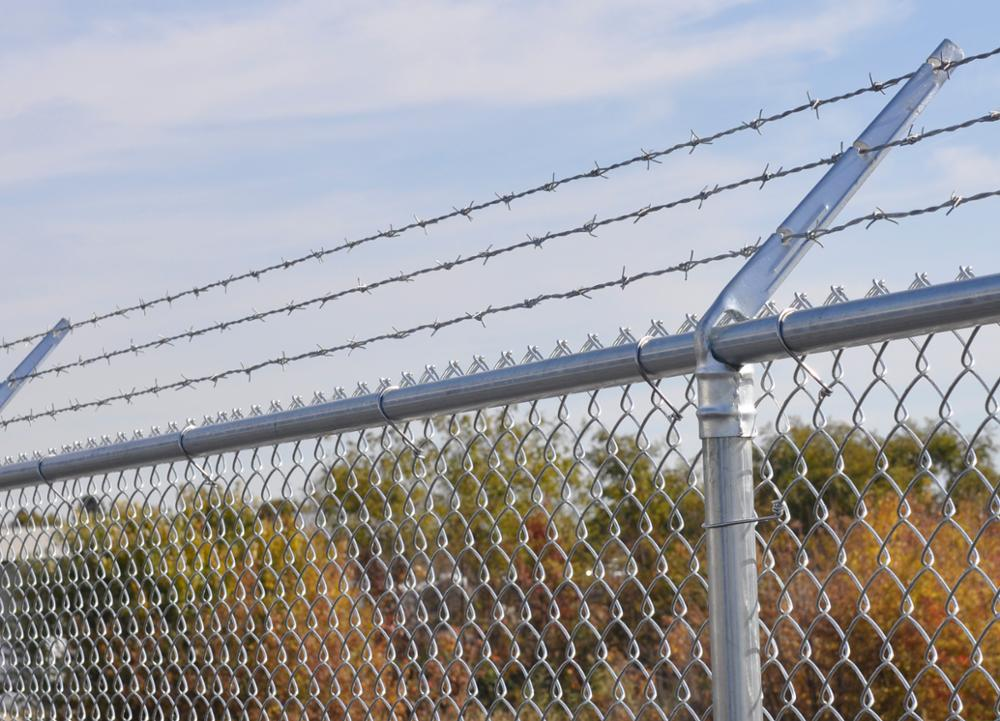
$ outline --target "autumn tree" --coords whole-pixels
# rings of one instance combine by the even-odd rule
[[[283,476],[281,492],[263,494],[234,477],[210,482],[194,473],[158,504],[122,497],[57,520],[65,552],[45,559],[26,558],[6,569],[7,585],[20,590],[28,612],[17,620],[34,639],[68,639],[60,671],[39,681],[64,717],[211,719],[234,718],[346,719],[572,717],[584,710],[606,717],[667,714],[683,703],[704,712],[711,703],[703,504],[699,470],[676,454],[677,446],[637,430],[573,427],[563,418],[543,419],[532,406],[525,414],[484,412],[411,424],[414,449],[387,430],[326,438],[329,461],[312,465],[294,489]],[[776,497],[786,501],[789,524],[759,525],[765,706],[775,712],[789,702],[806,719],[828,705],[844,718],[864,712],[894,719],[917,707],[926,718],[948,716],[959,697],[966,718],[988,717],[998,702],[989,678],[1000,676],[1000,633],[996,619],[996,579],[1000,578],[1000,537],[993,444],[983,437],[969,443],[949,425],[900,427],[884,438],[841,423],[818,428],[795,422],[785,433],[758,438],[758,513],[765,515]]]

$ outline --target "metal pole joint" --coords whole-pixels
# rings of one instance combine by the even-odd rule
[[[728,317],[747,321],[757,314],[812,246],[812,233],[829,225],[890,149],[884,146],[900,137],[948,78],[948,67],[964,57],[963,50],[947,38],[939,44],[928,58],[833,165],[726,286],[700,321],[695,336],[699,431],[702,438],[752,437],[754,430],[752,399],[747,399],[749,377],[747,373],[724,363],[713,355],[710,345],[711,330]]]
[[[841,152],[831,167],[766,241],[728,283],[700,321],[694,335],[699,428],[702,444],[709,583],[709,607],[714,720],[719,721],[759,721],[763,716],[755,535],[753,447],[751,439],[756,430],[752,366],[729,366],[711,351],[712,332],[726,319],[752,320],[813,245],[814,232],[829,225],[890,149],[887,145],[902,135],[948,77],[948,68],[964,56],[960,47],[945,39],[845,152]],[[783,314],[774,327],[782,347],[790,351],[782,332]]]
[[[695,372],[698,397],[699,432],[701,439],[731,437],[751,438],[755,433],[754,380],[752,366],[732,367],[720,361],[712,355],[710,346],[700,332],[695,332],[695,348],[698,361]]]

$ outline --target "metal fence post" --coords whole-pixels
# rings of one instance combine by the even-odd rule
[[[947,65],[964,57],[960,47],[945,39],[754,255],[731,280],[701,320],[695,334],[699,430],[702,440],[709,585],[709,616],[714,720],[719,721],[759,721],[762,717],[762,692],[759,644],[759,626],[752,444],[755,422],[752,368],[728,366],[712,354],[709,331],[727,317],[752,319],[813,244],[806,234],[829,224],[889,149],[874,149],[899,137],[948,77]]]

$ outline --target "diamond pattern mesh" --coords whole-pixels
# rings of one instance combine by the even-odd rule
[[[695,719],[710,717],[711,679],[700,461],[690,378],[660,381],[681,419],[677,421],[644,384],[413,422],[399,428],[422,450],[419,458],[394,429],[374,429],[1,492],[0,607],[3,717],[23,719]],[[1000,695],[1000,508],[995,440],[998,330],[993,326],[813,356],[808,362],[834,386],[834,395],[818,404],[817,384],[790,359],[759,366],[758,514],[784,501],[784,521],[758,524],[764,710],[767,718],[979,719],[996,717]]]

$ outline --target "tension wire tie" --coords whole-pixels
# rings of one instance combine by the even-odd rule
[[[637,342],[634,357],[635,363],[641,377],[652,390],[657,397],[670,409],[672,420],[677,421],[681,420],[681,414],[673,405],[662,392],[654,381],[641,360],[641,352],[643,347],[648,341],[653,339],[653,336],[645,335]]]
[[[387,425],[396,431],[405,444],[412,450],[418,459],[423,459],[424,456],[419,447],[400,429],[396,423],[386,412],[384,406],[384,397],[387,392],[391,390],[399,390],[399,386],[388,386],[380,391],[377,398],[377,409],[380,415]]]

